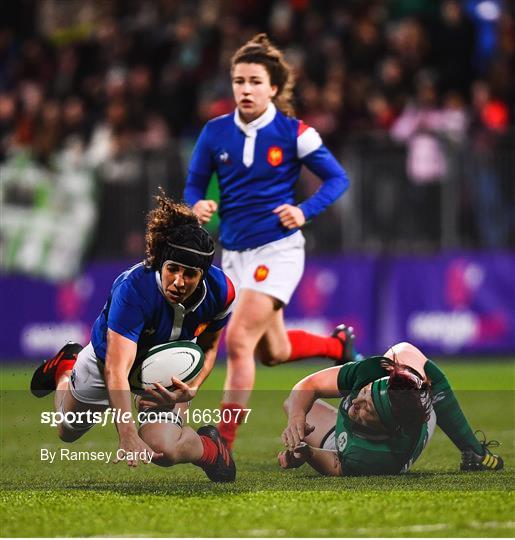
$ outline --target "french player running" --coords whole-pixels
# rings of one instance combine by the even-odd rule
[[[349,183],[346,173],[326,147],[315,130],[294,117],[292,103],[293,75],[281,52],[271,44],[265,34],[258,34],[238,50],[232,58],[231,77],[236,109],[233,113],[213,119],[202,130],[191,158],[184,196],[203,223],[207,223],[218,208],[221,217],[220,240],[223,248],[222,267],[234,283],[237,291],[237,303],[227,331],[228,365],[222,409],[238,410],[246,406],[255,378],[254,352],[266,366],[316,356],[328,357],[338,361],[348,360],[344,346],[353,336],[348,328],[337,328],[331,337],[319,336],[298,330],[286,331],[282,309],[289,301],[302,276],[304,265],[304,238],[300,229],[307,221],[313,219],[344,193]],[[294,204],[294,190],[303,164],[319,177],[323,183],[317,192],[299,205]],[[205,200],[207,187],[213,172],[217,173],[220,192],[220,208],[214,200]],[[233,443],[238,425],[234,419],[219,426],[221,435],[230,448]]]
[[[93,325],[90,343],[84,348],[75,343],[69,343],[52,359],[42,364],[35,372],[31,384],[33,394],[41,398],[55,390],[55,409],[60,412],[103,411],[110,407],[117,411],[116,422],[119,438],[118,458],[125,456],[129,466],[137,466],[139,455],[147,463],[145,456],[153,456],[151,462],[164,466],[180,463],[192,463],[202,468],[210,479],[216,481],[231,481],[235,479],[235,464],[214,426],[202,426],[196,434],[190,427],[182,425],[181,410],[196,394],[200,386],[212,370],[216,357],[222,329],[227,323],[235,293],[231,280],[218,268],[212,265],[215,250],[213,240],[201,226],[197,217],[186,205],[176,203],[162,194],[156,198],[158,206],[148,214],[146,232],[146,260],[123,273],[115,280],[105,306]],[[190,385],[173,378],[174,390],[170,391],[158,384],[140,399],[138,406],[143,417],[138,431],[132,418],[129,373],[136,359],[142,357],[151,346],[179,340],[191,340],[195,338],[205,355],[204,366]],[[65,422],[58,426],[60,439],[67,442],[75,441],[91,428],[92,424]],[[164,422],[150,422],[148,413],[167,411]],[[119,421],[129,414],[130,421]]]
[[[490,452],[488,445],[499,444],[495,441],[478,441],[464,415],[445,375],[437,365],[426,358],[420,350],[407,342],[392,347],[383,357],[373,357],[320,371],[305,378],[295,386],[284,405],[289,422],[281,437],[287,449],[277,455],[281,468],[297,468],[306,462],[322,474],[331,476],[396,474],[407,472],[429,441],[437,424],[462,453],[461,471],[503,469],[503,458]],[[338,409],[319,399],[343,397]]]

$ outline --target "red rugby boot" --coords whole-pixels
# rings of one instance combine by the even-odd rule
[[[217,482],[233,482],[236,477],[236,466],[230,452],[224,443],[219,433],[217,428],[211,425],[201,426],[197,431],[198,435],[206,437],[212,440],[215,444],[218,452],[214,463],[210,464],[204,464],[200,465],[210,480]]]
[[[68,342],[54,357],[43,362],[34,372],[30,385],[30,389],[33,395],[37,397],[44,397],[52,392],[56,390],[58,372],[72,368],[76,360],[78,355],[83,348],[80,344],[73,342]]]

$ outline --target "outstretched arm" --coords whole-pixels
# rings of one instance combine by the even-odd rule
[[[284,408],[288,418],[288,424],[282,435],[283,441],[288,448],[293,449],[301,443],[308,434],[312,432],[314,428],[306,423],[306,415],[311,409],[316,399],[323,397],[338,397],[340,394],[338,387],[337,380],[340,367],[338,366],[320,371],[308,376],[295,385],[284,404]]]
[[[107,350],[105,366],[105,380],[109,395],[109,401],[112,409],[119,411],[116,421],[116,426],[119,437],[119,451],[129,456],[135,456],[126,460],[129,466],[137,466],[139,455],[152,455],[153,450],[139,437],[132,414],[130,386],[128,380],[128,376],[136,355],[137,344],[129,339],[110,329],[107,333]],[[154,457],[162,457],[161,453],[153,452]],[[141,460],[146,463],[146,459]]]
[[[483,455],[483,450],[464,414],[446,376],[440,368],[429,359],[425,366],[426,372],[432,383],[433,401],[433,407],[436,414],[437,424],[444,432],[460,451],[471,449],[479,455]]]

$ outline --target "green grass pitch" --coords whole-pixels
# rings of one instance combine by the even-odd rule
[[[1,368],[1,458],[2,506],[1,533],[2,537],[67,536],[266,537],[270,536],[329,537],[361,536],[426,537],[512,537],[515,532],[514,475],[515,451],[514,363],[485,360],[478,362],[441,363],[454,386],[463,408],[473,427],[483,429],[489,437],[503,442],[498,452],[505,458],[506,468],[503,472],[458,473],[460,455],[443,433],[437,430],[427,449],[408,475],[393,477],[323,478],[306,466],[294,471],[281,471],[276,464],[276,454],[281,449],[280,434],[285,424],[281,404],[293,384],[305,375],[329,364],[304,364],[257,370],[257,390],[253,395],[249,423],[241,428],[235,450],[238,472],[237,482],[231,485],[212,484],[200,469],[191,465],[163,468],[145,464],[130,470],[124,463],[73,462],[47,463],[40,460],[40,448],[115,451],[117,440],[114,427],[96,427],[74,445],[61,444],[52,428],[40,423],[41,412],[51,410],[51,398],[36,400],[27,390],[32,368],[7,366]],[[215,371],[192,404],[192,409],[218,408],[224,372],[221,365]]]

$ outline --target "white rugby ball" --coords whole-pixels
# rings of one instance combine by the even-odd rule
[[[159,383],[169,389],[172,385],[171,378],[175,377],[183,382],[187,382],[195,378],[204,365],[204,354],[202,350],[197,344],[187,341],[177,341],[158,345],[151,348],[140,363],[132,368],[129,377],[129,382],[132,390],[137,393],[142,393],[148,388],[154,388],[153,383]]]

